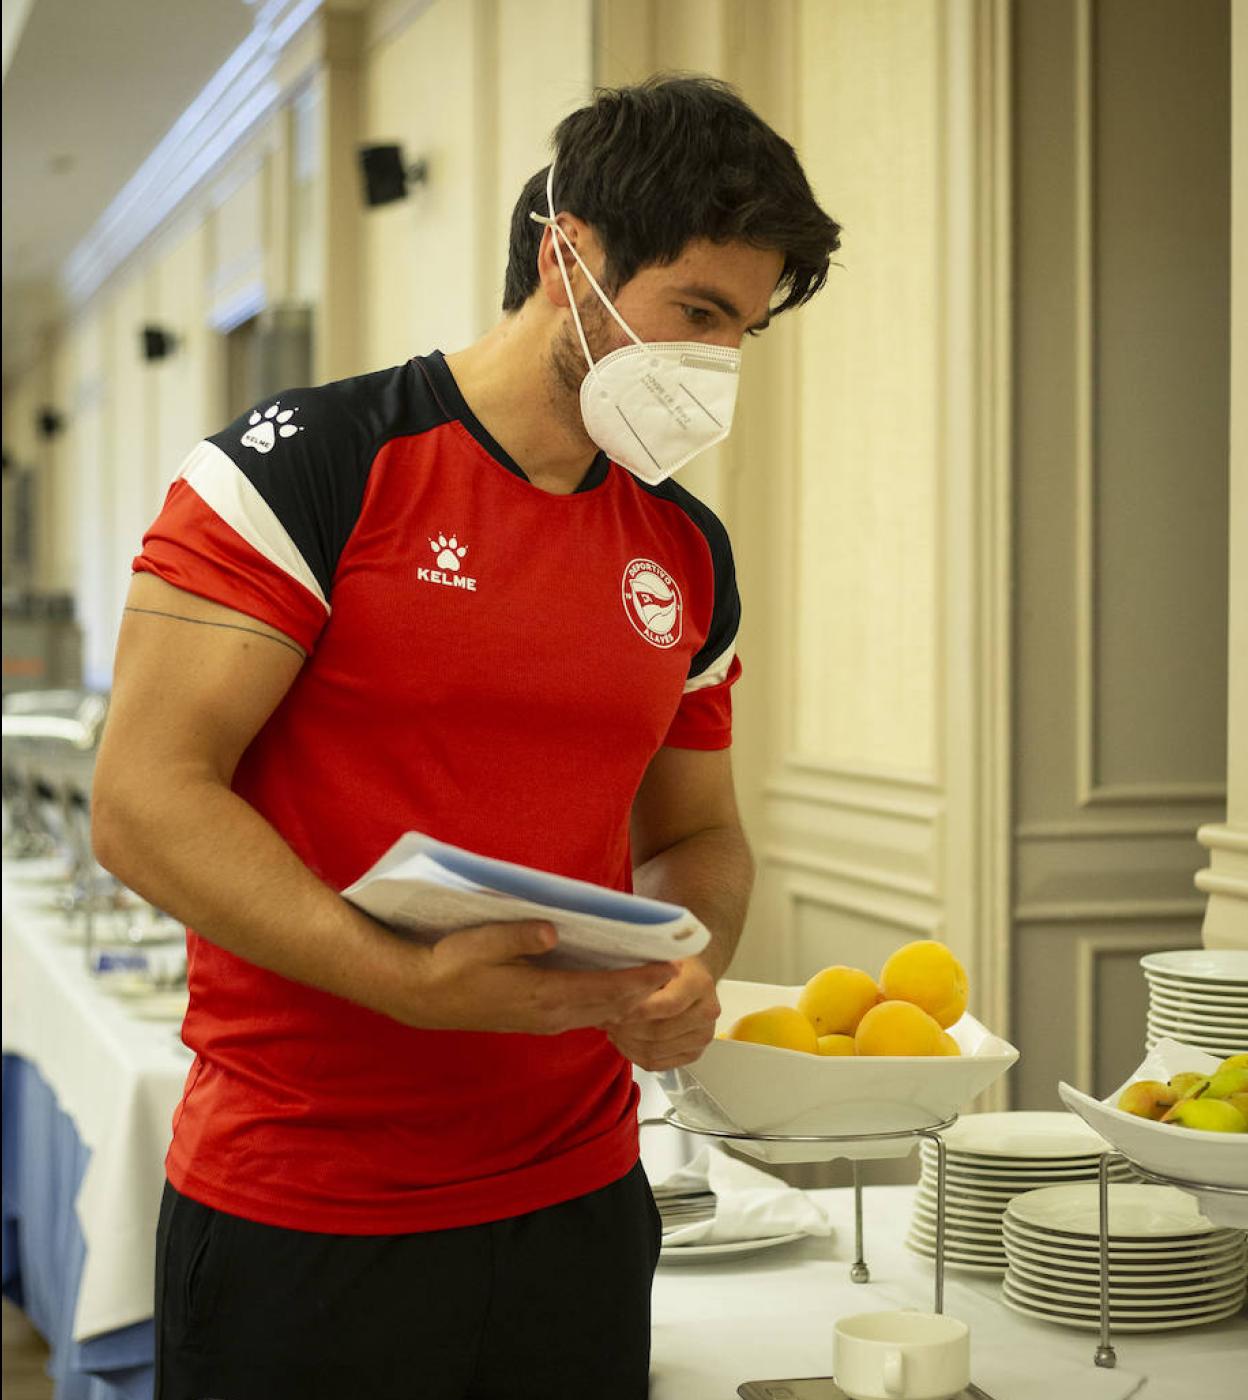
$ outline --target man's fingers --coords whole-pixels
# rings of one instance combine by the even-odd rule
[[[539,955],[550,950],[558,940],[552,924],[539,921],[518,921],[488,925],[462,930],[447,937],[457,941],[457,951],[469,960],[486,963],[508,962],[520,957]]]

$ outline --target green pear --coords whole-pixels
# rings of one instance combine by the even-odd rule
[[[1248,1122],[1248,1091],[1232,1093],[1226,1097],[1225,1101],[1238,1109]]]
[[[1248,1121],[1238,1109],[1224,1100],[1212,1100],[1202,1096],[1198,1099],[1184,1099],[1167,1111],[1161,1121],[1199,1130],[1238,1133],[1248,1133]]]
[[[1248,1091],[1248,1067],[1221,1067],[1210,1079],[1203,1096],[1212,1099],[1227,1099],[1232,1094]]]
[[[1202,1092],[1209,1081],[1209,1077],[1196,1072],[1182,1072],[1171,1077],[1169,1084],[1177,1099],[1192,1097]]]
[[[1219,1067],[1220,1070],[1240,1068],[1248,1068],[1248,1053],[1241,1053],[1225,1058]]]

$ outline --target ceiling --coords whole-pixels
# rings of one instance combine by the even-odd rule
[[[0,331],[6,377],[34,353],[41,327],[60,313],[59,270],[66,259],[193,98],[250,32],[256,17],[254,0],[14,0],[4,0],[2,255],[3,325]]]

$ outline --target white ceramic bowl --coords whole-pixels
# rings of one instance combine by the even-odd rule
[[[1127,1157],[1146,1170],[1199,1185],[1243,1187],[1248,1184],[1248,1135],[1199,1131],[1157,1122],[1127,1113],[1114,1106],[1127,1084],[1146,1079],[1166,1082],[1178,1072],[1191,1071],[1208,1074],[1218,1066],[1219,1058],[1174,1040],[1161,1039],[1133,1074],[1105,1100],[1100,1102],[1064,1083],[1058,1084],[1062,1101]],[[1215,1224],[1248,1229],[1248,1199],[1205,1194],[1195,1193],[1205,1215]]]
[[[949,1030],[963,1052],[958,1057],[826,1057],[746,1042],[714,1039],[694,1064],[661,1074],[660,1081],[680,1117],[688,1124],[731,1132],[816,1135],[885,1132],[930,1126],[958,1112],[1011,1067],[1020,1052],[967,1014]],[[838,1158],[865,1159],[906,1156],[915,1146],[914,1138],[859,1143],[788,1143],[735,1140],[732,1145],[766,1162],[824,1161]],[[717,989],[722,1011],[715,1031],[727,1031],[743,1014],[776,1005],[796,1006],[803,987],[724,980]]]

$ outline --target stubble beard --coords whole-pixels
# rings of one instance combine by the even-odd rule
[[[587,436],[580,410],[580,389],[589,369],[570,313],[549,346],[546,363],[547,397],[558,419],[572,432],[580,436]],[[610,343],[612,323],[607,312],[593,292],[589,291],[577,307],[585,337],[595,364],[616,347]]]

